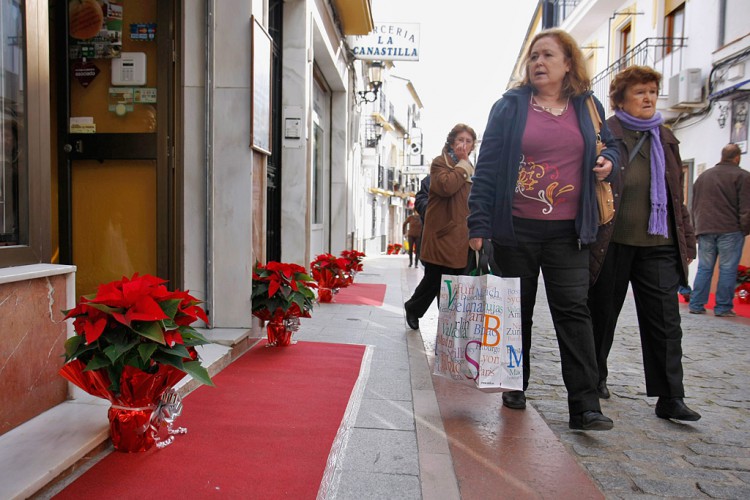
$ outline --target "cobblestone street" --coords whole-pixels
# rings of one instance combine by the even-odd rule
[[[628,295],[618,326],[609,365],[610,371],[608,385],[613,397],[602,401],[603,413],[615,421],[614,430],[607,432],[582,432],[569,430],[565,387],[562,382],[558,347],[541,282],[534,316],[531,379],[527,397],[554,432],[596,481],[608,499],[620,499],[655,497],[686,498],[750,498],[750,391],[747,386],[750,381],[750,320],[743,318],[716,318],[710,310],[706,315],[690,315],[685,304],[681,303],[683,335],[683,362],[686,404],[703,415],[699,422],[681,423],[657,418],[654,413],[656,398],[646,397],[637,320],[632,295]],[[428,349],[433,349],[438,308],[433,304],[421,330]]]

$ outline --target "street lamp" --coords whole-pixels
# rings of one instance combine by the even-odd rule
[[[369,82],[367,90],[357,92],[360,98],[360,102],[374,102],[377,98],[379,89],[382,84],[382,72],[383,66],[381,62],[376,61],[371,63],[368,68],[368,78]]]

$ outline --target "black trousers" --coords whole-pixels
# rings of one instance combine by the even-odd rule
[[[454,275],[459,275],[464,272],[465,268],[457,269],[451,268],[422,261],[424,268],[424,274],[422,279],[416,288],[411,298],[405,302],[405,307],[408,311],[412,312],[419,318],[423,317],[430,306],[433,300],[439,296],[441,283],[440,281],[443,274]]]
[[[591,289],[588,302],[592,318],[596,345],[599,380],[606,380],[608,373],[607,359],[613,343],[615,328],[630,284],[633,290],[640,332],[647,396],[684,397],[681,338],[682,333],[677,291],[679,286],[679,254],[676,246],[640,247],[611,243],[597,281]]]
[[[562,375],[568,394],[568,405],[571,416],[588,410],[601,411],[597,390],[597,369],[592,328],[587,303],[589,275],[589,251],[587,247],[581,248],[575,237],[568,236],[560,237],[553,232],[536,232],[549,237],[543,241],[521,241],[518,246],[493,245],[495,262],[503,277],[521,277],[522,344],[523,350],[523,386],[526,391],[529,382],[533,316],[540,269],[543,274],[546,293],[560,351]]]
[[[421,245],[421,237],[409,236],[408,235],[407,239],[409,247],[408,253],[410,266],[414,264],[418,265],[420,257]],[[416,260],[413,260],[413,254],[416,254]]]

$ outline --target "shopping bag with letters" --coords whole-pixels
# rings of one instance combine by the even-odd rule
[[[500,391],[523,390],[520,291],[520,278],[503,278],[490,274],[478,276],[453,275],[442,275],[441,284],[435,366],[434,373],[492,392]]]

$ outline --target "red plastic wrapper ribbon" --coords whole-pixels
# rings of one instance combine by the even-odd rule
[[[150,374],[129,365],[124,368],[120,382],[121,394],[114,394],[109,390],[110,380],[106,371],[102,370],[85,371],[85,365],[77,359],[62,366],[59,373],[65,378],[91,395],[109,400],[113,405],[108,412],[113,445],[117,451],[128,452],[143,452],[154,446],[158,437],[153,429],[152,416],[161,412],[163,404],[161,404],[162,396],[187,374],[170,365],[160,365],[156,373]]]

